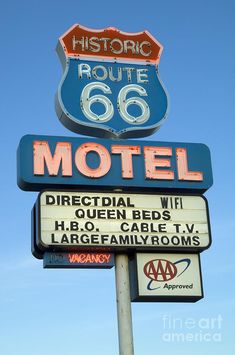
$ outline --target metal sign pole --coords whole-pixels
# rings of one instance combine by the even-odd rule
[[[117,254],[115,261],[116,289],[117,307],[118,324],[119,344],[119,355],[134,355],[133,339],[132,322],[131,307],[130,292],[129,273],[128,256],[125,254]]]

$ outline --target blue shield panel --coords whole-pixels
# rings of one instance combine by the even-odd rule
[[[56,96],[56,111],[58,116],[61,121],[67,128],[76,133],[98,137],[111,138],[134,138],[147,136],[153,134],[160,126],[166,117],[167,111],[167,95],[159,76],[157,66],[150,64],[136,64],[87,60],[76,58],[67,58],[67,65]]]

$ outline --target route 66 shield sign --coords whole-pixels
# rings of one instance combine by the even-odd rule
[[[109,28],[99,31],[90,30],[79,25],[75,25],[59,38],[57,50],[64,69],[64,73],[56,95],[56,112],[61,122],[69,129],[77,133],[96,137],[117,138],[134,138],[148,136],[158,129],[167,116],[167,95],[159,76],[158,67],[162,46],[147,31],[135,34],[125,33],[113,28]]]

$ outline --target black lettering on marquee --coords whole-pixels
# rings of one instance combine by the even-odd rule
[[[170,220],[171,218],[170,211],[166,210],[164,211],[163,212],[163,220]]]
[[[87,196],[83,196],[81,199],[82,205],[86,206],[90,206],[91,204],[91,197]]]
[[[141,218],[140,215],[140,211],[138,210],[133,210],[132,213],[132,218],[135,219],[140,219]]]
[[[171,240],[172,244],[175,245],[179,245],[180,243],[180,238],[177,236],[173,236]]]
[[[55,239],[55,235],[53,232],[51,235],[51,243],[54,244],[59,242]]]
[[[129,236],[127,235],[123,236],[125,235],[121,235],[119,236],[120,244],[129,244],[130,243],[129,240]]]
[[[105,244],[106,241],[107,243],[109,236],[110,235],[101,235],[101,243],[104,244]]]
[[[62,232],[65,228],[64,221],[55,221],[55,230],[57,231],[58,230],[62,230]]]
[[[68,245],[69,241],[69,240],[66,234],[63,234],[62,238],[61,239],[61,243],[67,243]]]
[[[186,223],[186,226],[187,230],[189,233],[193,233],[194,229],[194,224],[190,224],[192,225]]]
[[[85,218],[85,211],[82,209],[77,209],[75,212],[75,216],[78,218]]]
[[[70,224],[70,230],[73,231],[77,231],[79,228],[79,223],[75,221],[71,221]]]
[[[116,218],[119,219],[126,219],[126,211],[124,210],[118,210],[116,211],[117,213]]]
[[[46,195],[46,205],[51,205],[55,204],[55,200],[54,196],[50,195]]]
[[[162,244],[164,245],[168,245],[170,242],[168,237],[166,236],[162,236],[161,239]]]
[[[94,244],[99,244],[99,235],[93,234],[91,236],[91,243]]]
[[[160,197],[162,208],[168,208],[168,197]]]
[[[200,244],[200,240],[199,236],[193,236],[192,240],[193,238],[193,245],[195,246],[199,246]]]
[[[80,196],[72,196],[72,205],[76,205],[74,206],[79,205],[80,205]]]
[[[143,243],[142,244],[146,245],[147,243],[148,238],[149,240],[149,235],[145,235],[147,236],[140,235],[140,239],[141,239]]]
[[[71,243],[74,244],[79,244],[79,236],[76,234],[71,234],[70,237]]]
[[[82,234],[80,237],[81,243],[86,244],[90,243],[89,242],[89,236],[85,234]]]
[[[158,226],[159,232],[167,232],[166,229],[166,224],[159,224]]]
[[[65,195],[61,195],[61,205],[70,205],[70,196]]]
[[[152,236],[151,239],[151,244],[155,245],[159,245],[159,237],[157,236]]]
[[[180,233],[180,228],[178,228],[182,225],[180,224],[176,223],[172,225],[175,227],[176,231],[176,233]]]
[[[180,209],[183,209],[183,202],[181,197],[160,197],[162,208]]]
[[[191,246],[192,244],[192,240],[190,236],[182,236],[181,239],[182,245],[185,246]]]
[[[117,239],[115,235],[112,235],[110,239],[110,244],[118,244],[118,243]]]

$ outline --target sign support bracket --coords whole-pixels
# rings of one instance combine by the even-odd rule
[[[134,355],[133,335],[132,324],[131,304],[130,295],[129,269],[128,255],[124,254],[117,254],[115,260],[116,291],[117,312],[118,322],[119,348],[119,355]]]

